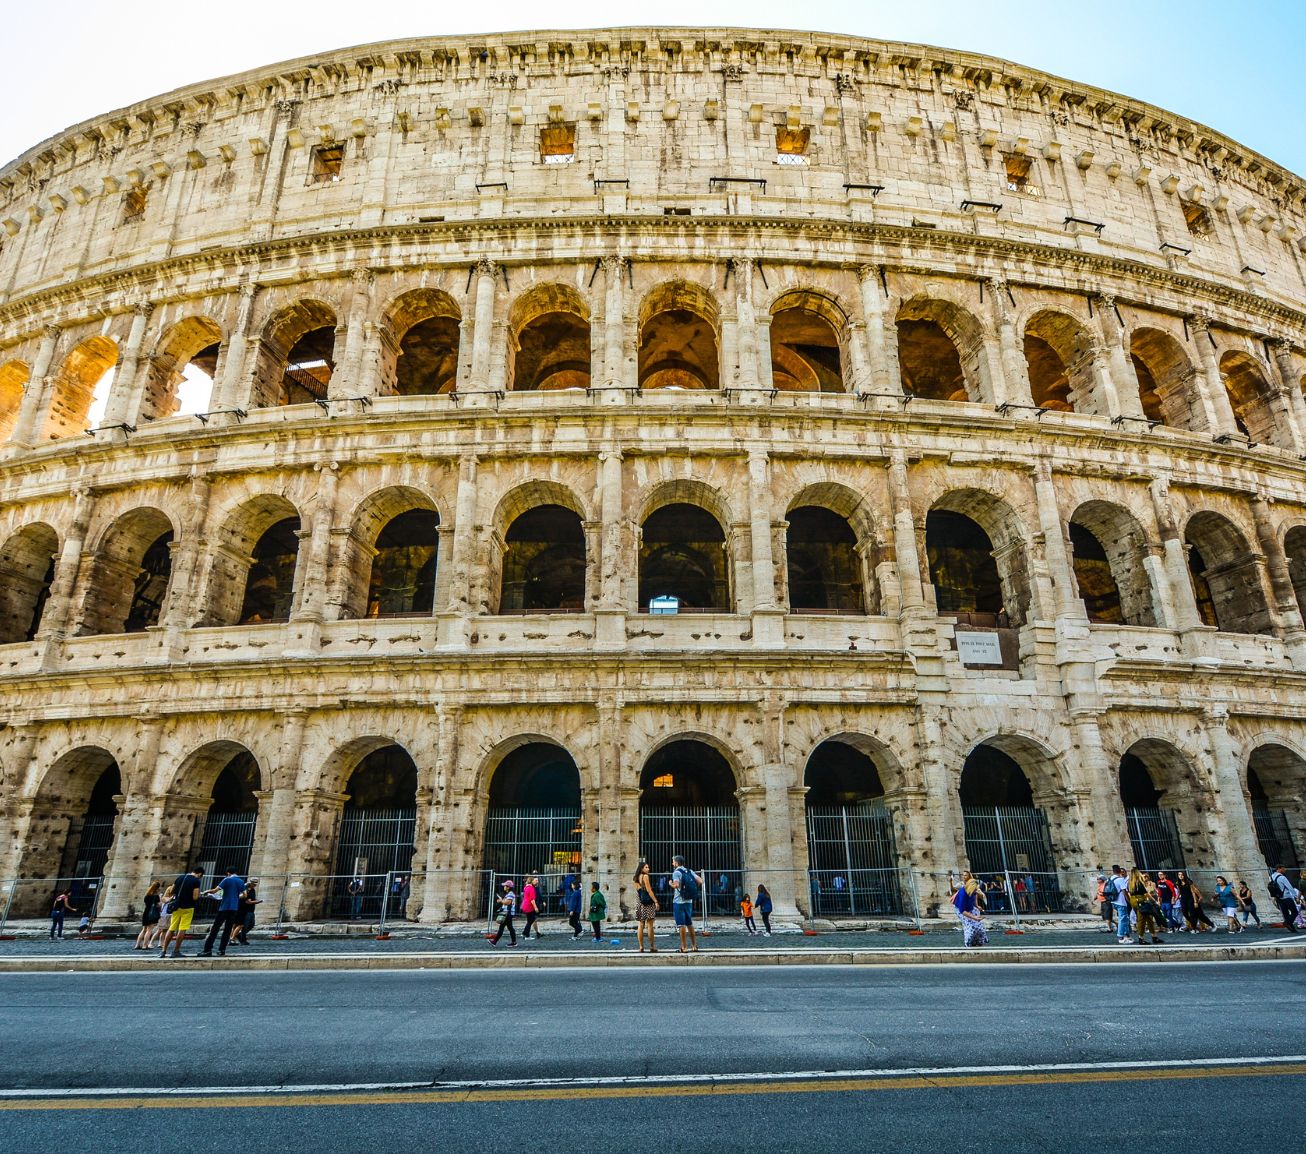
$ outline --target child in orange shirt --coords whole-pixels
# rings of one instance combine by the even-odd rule
[[[756,934],[757,931],[753,916],[753,904],[749,895],[745,894],[741,901],[740,906],[744,924],[750,935]]]

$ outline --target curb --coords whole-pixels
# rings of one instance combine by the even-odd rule
[[[762,953],[750,950],[711,949],[694,955],[662,950],[659,954],[554,952],[547,954],[473,952],[372,954],[278,954],[207,959],[193,956],[181,962],[125,957],[67,958],[62,957],[0,958],[0,975],[24,972],[149,972],[236,970],[242,971],[403,970],[615,968],[646,968],[671,966],[852,965],[902,966],[907,965],[1148,963],[1303,960],[1306,951],[1293,944],[1240,947],[1047,947],[962,949],[791,950]]]

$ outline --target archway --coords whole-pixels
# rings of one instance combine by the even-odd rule
[[[1287,446],[1281,437],[1278,422],[1271,403],[1272,391],[1262,368],[1251,355],[1239,351],[1228,351],[1219,360],[1220,376],[1228,397],[1238,431],[1254,442]]]
[[[823,506],[805,505],[790,510],[787,514],[786,549],[790,612],[824,612],[842,614],[862,614],[867,612],[865,588],[855,532],[846,518]]]
[[[1133,332],[1130,343],[1130,354],[1137,378],[1141,405],[1145,416],[1150,420],[1176,429],[1199,430],[1206,426],[1205,418],[1195,413],[1194,379],[1196,371],[1183,347],[1174,337],[1158,329],[1141,328]]]
[[[337,323],[334,310],[324,302],[306,298],[282,309],[270,319],[259,342],[256,377],[250,402],[253,407],[273,407],[325,400],[329,383],[334,369],[334,349]]]
[[[1280,866],[1294,871],[1302,867],[1302,848],[1306,844],[1306,759],[1287,747],[1276,743],[1267,743],[1254,748],[1248,762],[1247,781],[1258,845],[1268,867]]]
[[[7,440],[17,421],[24,393],[30,379],[30,367],[26,362],[19,360],[12,360],[0,365],[0,444]]]
[[[1274,629],[1257,559],[1240,530],[1224,516],[1207,511],[1196,513],[1188,522],[1185,531],[1189,571],[1199,615],[1203,623],[1226,632],[1273,635]]]
[[[1035,803],[1034,792],[1024,767],[1009,753],[989,742],[975,746],[966,758],[958,785],[963,814],[966,851],[972,871],[990,891],[990,909],[994,908],[993,895],[999,897],[998,908],[1013,901],[1020,912],[1061,912],[1063,903],[1047,813]]]
[[[719,310],[710,295],[699,286],[683,282],[671,282],[657,287],[646,296],[640,310],[640,339],[638,355],[638,383],[640,388],[717,389],[721,383],[718,344]]]
[[[211,318],[192,315],[170,326],[150,357],[139,416],[144,421],[161,419],[176,413],[204,413],[209,412],[223,336],[221,328]]]
[[[525,876],[540,875],[539,890],[548,914],[561,914],[564,889],[582,869],[581,789],[579,771],[569,752],[551,742],[536,740],[517,745],[502,757],[491,776],[483,846],[483,868],[488,871],[481,895],[481,909],[488,909],[492,888],[505,878],[512,878],[520,891]]]
[[[382,342],[382,393],[405,396],[434,395],[453,391],[456,385],[460,345],[460,309],[449,293],[433,289],[415,289],[401,295],[386,309],[384,331],[389,338]]]
[[[101,419],[114,379],[119,349],[111,337],[93,336],[82,341],[68,353],[55,380],[42,440],[51,440],[81,434]]]
[[[810,754],[804,776],[812,916],[879,916],[903,912],[896,847],[892,817],[884,802],[884,788],[879,770],[871,754],[856,737],[825,740]]]
[[[728,560],[724,530],[717,518],[700,506],[687,503],[673,503],[662,506],[649,514],[642,525],[639,555],[639,606],[646,612],[652,598],[676,598],[680,611],[730,611],[731,603]]]
[[[953,617],[969,627],[991,628],[1020,627],[1026,622],[1031,601],[1030,581],[1024,540],[1014,513],[1002,499],[975,489],[951,492],[935,502],[926,519],[926,544],[927,560],[938,612]]]
[[[775,388],[785,391],[844,393],[845,388],[839,335],[847,321],[841,310],[829,299],[814,292],[786,292],[771,308],[770,340],[772,381]]]
[[[578,612],[585,609],[586,569],[586,546],[584,529],[579,515],[573,510],[557,504],[536,505],[516,517],[505,533],[499,613]]]
[[[210,806],[201,824],[197,822],[192,860],[204,867],[206,878],[221,878],[227,869],[247,878],[255,834],[259,806],[257,794],[262,785],[260,768],[253,754],[243,747],[224,740],[201,752],[194,757],[191,773],[202,780],[211,776]]]
[[[211,564],[205,597],[207,608],[199,623],[211,626],[227,626],[285,619],[293,601],[295,569],[298,552],[299,519],[296,508],[280,494],[262,494],[243,503],[224,518],[210,552]]]
[[[738,914],[737,892],[742,892],[741,828],[735,774],[725,756],[709,743],[693,739],[678,739],[660,747],[646,761],[640,780],[640,854],[651,865],[656,893],[668,909],[672,894],[669,884],[672,856],[682,854],[691,868],[703,874],[706,883],[703,896],[707,911],[725,914]]]
[[[1025,329],[1024,351],[1034,404],[1047,410],[1095,412],[1092,366],[1093,342],[1088,330],[1071,315],[1051,310],[1044,310],[1032,317]]]
[[[538,285],[514,303],[510,319],[513,338],[510,378],[513,391],[539,391],[589,387],[591,380],[591,329],[587,307],[577,291],[563,284]]]
[[[1290,578],[1293,586],[1299,609],[1306,617],[1306,525],[1294,525],[1285,533],[1283,545],[1288,565]]]
[[[0,550],[0,644],[30,641],[36,637],[53,580],[58,549],[58,541],[54,529],[42,522],[25,526],[9,537]]]
[[[336,854],[336,869],[331,891],[331,917],[373,919],[381,915],[390,874],[410,874],[415,850],[418,769],[409,753],[398,744],[385,744],[364,756],[353,769],[344,791],[348,796],[341,815]],[[350,884],[356,876],[363,880],[362,892],[350,894]]]
[[[1121,759],[1119,767],[1119,793],[1124,809],[1134,864],[1146,871],[1183,869],[1185,862],[1174,811],[1162,805],[1163,792],[1156,787],[1145,762],[1135,754],[1127,753]]]
[[[1071,516],[1068,526],[1073,571],[1077,588],[1090,622],[1136,626],[1154,626],[1157,622],[1150,578],[1144,564],[1147,548],[1145,537],[1140,523],[1123,508],[1101,501],[1090,501],[1079,506]]]
[[[84,635],[140,632],[159,624],[171,576],[171,549],[174,537],[171,521],[159,510],[147,507],[134,510],[120,517],[109,527],[92,557],[79,632]]]
[[[903,389],[910,395],[928,400],[977,401],[982,399],[979,367],[983,345],[982,330],[977,320],[963,309],[949,302],[929,299],[916,299],[903,303],[896,320],[899,365]]]
[[[1146,737],[1133,743],[1122,757],[1119,768],[1119,789],[1135,863],[1147,870],[1200,869],[1219,867],[1207,822],[1216,802],[1210,791],[1201,784],[1189,759],[1169,741]]]
[[[281,519],[270,526],[261,534],[253,548],[240,611],[236,624],[245,625],[285,621],[289,619],[294,597],[295,575],[298,557],[300,519],[296,516]]]
[[[439,515],[432,509],[410,509],[391,518],[377,535],[368,582],[366,617],[427,616],[433,613],[439,538]]]

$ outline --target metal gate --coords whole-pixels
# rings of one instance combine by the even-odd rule
[[[71,901],[80,908],[87,907],[87,900],[95,895],[112,848],[116,814],[87,814],[83,820],[70,890]]]
[[[1179,837],[1174,811],[1155,807],[1127,807],[1126,812],[1129,836],[1135,864],[1145,871],[1170,870],[1182,869],[1186,865]]]
[[[353,916],[372,918],[380,917],[385,896],[386,876],[389,872],[410,873],[415,850],[416,808],[382,809],[358,808],[346,804],[342,814],[338,843],[336,875],[332,880],[328,916],[347,918]],[[363,876],[364,888],[357,908],[348,887],[355,873]]]
[[[661,907],[669,911],[673,892],[670,886],[671,858],[678,853],[684,857],[688,866],[704,876],[704,907],[709,913],[737,914],[743,885],[739,810],[734,807],[640,807],[640,854],[651,866],[654,887]]]
[[[900,914],[903,909],[898,877],[896,846],[891,814],[881,801],[842,806],[808,806],[806,811],[812,915],[817,916],[858,916]]]
[[[484,876],[479,909],[489,909],[491,879],[513,878],[520,896],[524,877],[537,874],[541,877],[540,898],[545,914],[560,915],[563,911],[562,901],[564,889],[570,878],[580,873],[582,842],[580,810],[492,806],[487,814],[483,855],[484,868],[492,873]]]
[[[1063,903],[1053,857],[1046,815],[1041,809],[1027,806],[975,807],[963,807],[966,850],[973,873],[985,880],[1001,879],[1006,874],[1021,912],[1062,912]]]
[[[1285,811],[1272,809],[1253,803],[1253,815],[1258,844],[1268,866],[1284,865],[1285,869],[1294,870],[1300,868],[1300,861],[1292,838]]]
[[[231,869],[244,879],[249,867],[258,811],[231,811],[209,810],[197,839],[199,847],[193,859],[204,868],[206,886],[211,885],[222,878],[226,870]],[[196,915],[202,919],[214,916],[218,907],[218,898],[201,898],[197,903]]]

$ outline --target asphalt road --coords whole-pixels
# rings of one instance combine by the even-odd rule
[[[1053,1150],[1065,1154],[1136,1144],[1153,1152],[1235,1143],[1240,1149],[1297,1151],[1306,1144],[1296,1106],[1306,1088],[1306,962],[1150,966],[750,967],[665,971],[634,970],[216,973],[168,967],[142,974],[19,974],[0,977],[0,1087],[30,1095],[0,1097],[0,1150],[17,1152],[84,1147],[90,1133],[98,1149],[198,1151],[311,1146],[316,1154],[338,1151],[464,1150],[507,1143],[551,1150]],[[479,1091],[430,1083],[513,1082]],[[1286,1066],[1256,1067],[1264,1059],[1297,1059]],[[234,1099],[213,1094],[214,1087],[242,1092]],[[1194,1066],[1135,1067],[1180,1060]],[[90,1102],[78,1094],[119,1091]]]

